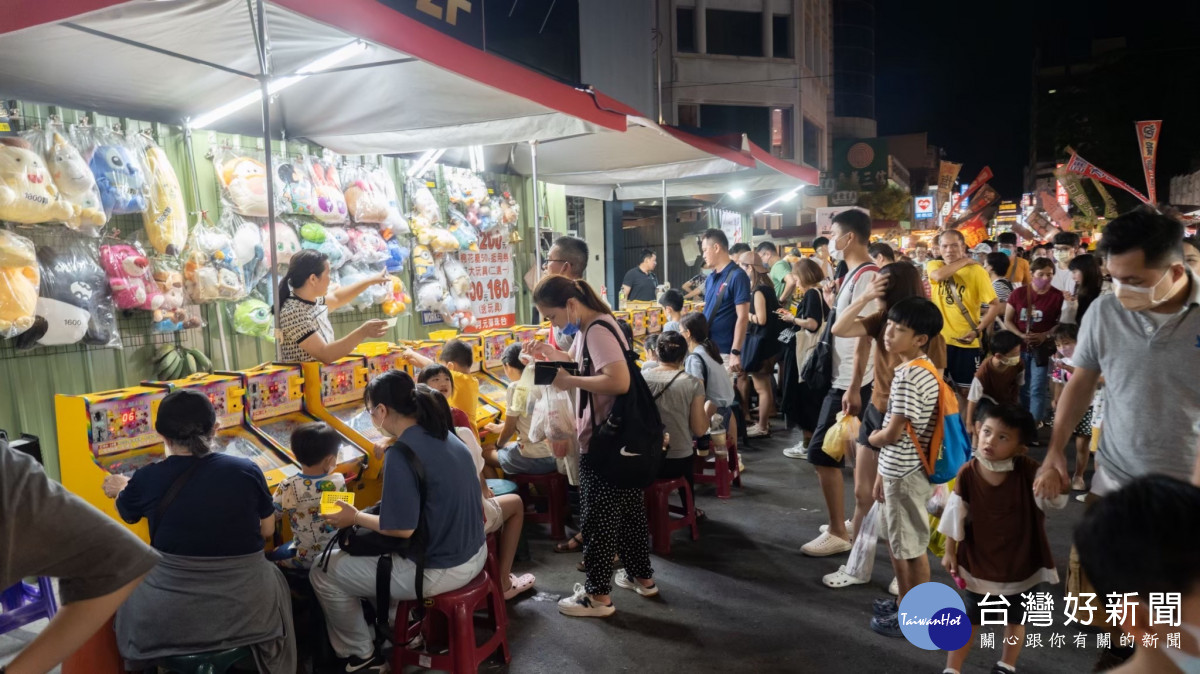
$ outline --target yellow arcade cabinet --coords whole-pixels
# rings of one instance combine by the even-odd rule
[[[374,445],[386,437],[373,426],[363,396],[372,375],[365,356],[350,355],[328,365],[317,362],[301,363],[304,380],[304,410],[319,420],[324,421],[366,453],[367,466],[354,488],[361,495],[360,506],[377,502],[382,490],[380,478],[383,462],[375,457]]]
[[[242,372],[222,373],[240,377],[246,396],[247,419],[250,426],[274,447],[295,460],[290,448],[292,430],[301,424],[319,421],[304,406],[305,379],[300,363],[266,363]],[[340,432],[342,442],[339,448],[336,471],[342,473],[348,481],[360,477],[368,466],[368,452],[356,445]]]
[[[512,337],[514,341],[522,343],[533,340],[542,341],[546,341],[545,334],[538,334],[543,330],[547,330],[551,329],[548,321],[540,325],[526,325],[516,326],[512,328]]]
[[[646,310],[646,328],[647,334],[661,334],[663,326],[665,325],[666,319],[662,306],[656,303],[648,303]]]
[[[490,375],[505,385],[510,383],[501,364],[501,357],[508,346],[516,342],[511,328],[496,328],[482,331],[479,333],[483,341],[482,367]]]

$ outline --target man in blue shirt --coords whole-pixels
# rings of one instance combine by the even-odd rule
[[[741,351],[747,331],[751,290],[748,276],[730,257],[728,239],[722,230],[713,228],[706,231],[702,238],[702,252],[706,265],[714,271],[705,280],[705,304],[704,313],[709,322],[710,337],[716,345],[730,371],[736,374],[741,369]]]

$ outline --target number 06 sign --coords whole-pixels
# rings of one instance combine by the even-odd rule
[[[471,279],[469,294],[477,324],[465,331],[472,332],[494,328],[510,327],[515,325],[515,298],[516,288],[511,248],[507,237],[499,234],[491,234],[480,238],[479,251],[463,251],[458,254]]]

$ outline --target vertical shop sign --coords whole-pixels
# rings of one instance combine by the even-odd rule
[[[516,324],[515,309],[515,296],[516,290],[512,250],[507,236],[494,232],[481,237],[477,251],[461,251],[458,255],[472,282],[468,295],[472,303],[472,310],[477,322],[464,332],[477,332],[484,329],[511,327]]]
[[[484,0],[377,0],[383,5],[478,49],[484,49]]]
[[[1156,187],[1155,183],[1156,157],[1162,120],[1135,122],[1146,182],[1148,199],[1151,204],[1156,203]]]

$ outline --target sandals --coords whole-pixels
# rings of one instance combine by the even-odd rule
[[[555,553],[567,553],[582,552],[583,546],[583,540],[580,533],[576,533],[575,535],[565,541],[556,543],[553,549]]]
[[[847,587],[854,585],[867,583],[869,581],[861,580],[847,572],[845,565],[841,565],[838,570],[823,577],[822,581],[825,586],[836,589]]]
[[[519,576],[512,574],[509,575],[511,586],[508,590],[504,591],[504,600],[510,600],[533,587],[536,578],[531,574],[526,573]]]

